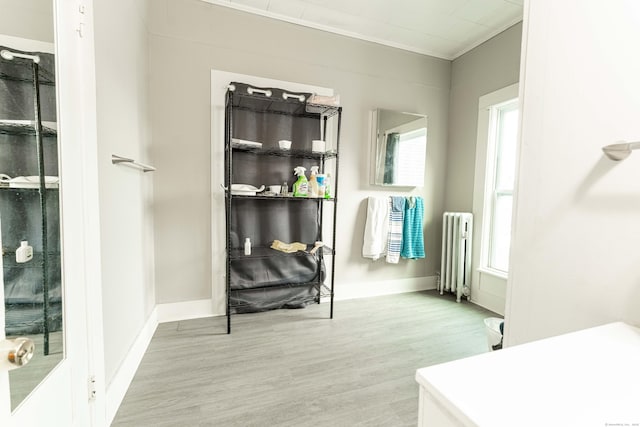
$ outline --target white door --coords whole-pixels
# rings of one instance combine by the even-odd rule
[[[102,326],[88,313],[100,313],[98,293],[100,284],[98,226],[95,178],[95,100],[93,58],[93,42],[90,28],[81,28],[82,22],[91,23],[91,0],[87,0],[83,8],[80,3],[57,0],[51,9],[55,18],[57,124],[58,128],[61,225],[60,245],[62,256],[61,266],[63,287],[64,353],[61,360],[17,406],[11,404],[11,389],[17,384],[11,384],[9,372],[0,369],[0,426],[82,426],[101,425],[102,395],[90,400],[88,383],[92,370],[92,356],[99,344],[88,342],[92,332]],[[3,298],[0,302],[0,340],[5,337],[5,306]],[[0,298],[4,288],[0,271]],[[10,6],[2,8],[6,19]],[[40,352],[36,350],[34,358],[30,363],[34,363]],[[8,18],[19,21],[25,15]]]

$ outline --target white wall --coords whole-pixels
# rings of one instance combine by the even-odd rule
[[[445,210],[471,212],[473,203],[475,152],[478,117],[478,101],[481,96],[518,82],[519,78],[522,22],[508,29],[456,59],[452,63],[450,100],[448,125],[449,129],[449,136],[447,144],[447,165],[445,203]]]
[[[519,74],[522,25],[520,22],[453,61],[452,68],[449,116],[449,138],[447,144],[447,167],[445,201],[445,210],[451,211],[474,212],[473,251],[471,301],[500,314],[504,313],[506,293],[506,279],[478,271],[482,217],[474,200],[482,197],[483,185],[478,186],[476,170],[476,150],[483,147],[476,147],[478,135],[478,104],[480,97],[518,82]]]
[[[640,271],[638,267],[638,243],[640,239],[640,181],[638,177],[640,152],[619,163],[604,158],[601,147],[617,140],[637,141],[640,137],[640,56],[634,55],[640,35],[640,3],[634,0],[616,0],[605,2],[594,0],[537,0],[526,3],[521,88],[523,106],[519,180],[516,189],[516,208],[507,303],[506,341],[510,345],[619,320],[640,326]]]
[[[150,101],[154,133],[153,156],[158,168],[155,183],[155,219],[157,299],[160,304],[211,298],[212,281],[217,285],[223,277],[212,277],[211,226],[211,192],[211,173],[221,173],[222,159],[212,168],[210,162],[210,70],[214,69],[332,88],[340,95],[344,107],[340,163],[340,191],[336,275],[338,296],[347,297],[388,290],[397,284],[426,284],[439,265],[441,214],[443,210],[445,155],[449,90],[450,62],[319,31],[193,0],[154,0],[150,5]],[[424,114],[429,118],[426,186],[406,193],[425,197],[426,261],[403,261],[398,265],[386,265],[382,262],[373,263],[361,258],[367,195],[394,193],[369,184],[369,112],[377,107]],[[216,221],[223,211],[212,212]],[[221,239],[217,245],[222,251],[224,243]]]
[[[8,35],[31,40],[37,40],[50,43],[54,43],[53,0],[23,0],[19,1],[5,0],[0,0],[0,34]]]
[[[146,16],[146,4],[144,0],[95,0],[95,32],[97,119],[101,217],[102,253],[103,314],[106,384],[113,379],[154,307],[153,204],[152,191],[153,173],[143,174],[140,170],[111,164],[111,155],[115,154],[136,159],[145,163],[153,163],[149,148],[151,138],[148,116],[148,50]]]

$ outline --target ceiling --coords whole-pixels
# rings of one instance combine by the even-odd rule
[[[209,3],[225,6],[264,16],[419,53],[452,60],[522,20],[523,0],[203,0]]]

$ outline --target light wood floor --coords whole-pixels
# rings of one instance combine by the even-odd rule
[[[467,302],[458,303],[451,297],[429,291],[336,302],[333,321],[328,319],[329,304],[314,305],[300,310],[279,310],[263,313],[236,315],[232,317],[232,335],[226,335],[225,318],[209,318],[160,324],[116,417],[112,426],[416,426],[418,410],[418,386],[414,379],[416,369],[485,352],[487,347],[483,318],[496,315]]]

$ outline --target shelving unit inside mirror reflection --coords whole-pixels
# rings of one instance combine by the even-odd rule
[[[5,334],[11,336],[43,334],[43,345],[40,350],[45,356],[49,354],[49,334],[62,329],[62,283],[60,243],[60,210],[58,182],[58,135],[56,106],[55,69],[54,55],[45,53],[27,54],[5,46],[1,46],[4,53],[0,59],[0,184],[0,230],[2,245],[2,270],[4,286],[5,322]],[[22,242],[32,249],[34,257],[18,258],[15,251],[22,246]]]

